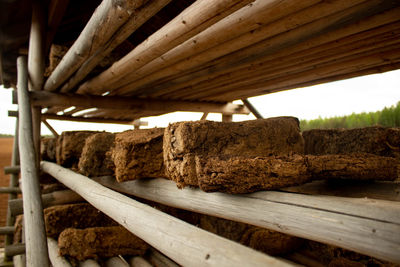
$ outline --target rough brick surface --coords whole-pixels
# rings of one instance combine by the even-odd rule
[[[42,138],[41,141],[41,159],[47,161],[56,162],[56,148],[57,138],[53,137],[51,138]]]
[[[108,153],[114,145],[115,134],[106,132],[101,133],[97,133],[90,136],[85,140],[85,144],[82,151],[78,166],[79,172],[86,176],[92,177],[109,175],[113,175],[114,171],[113,164],[110,153]]]
[[[291,156],[274,156],[259,158],[250,158],[234,157],[225,159],[220,157],[210,157],[206,158],[200,157],[196,157],[196,166],[197,170],[199,187],[204,191],[209,192],[215,191],[233,193],[248,193],[263,190],[271,190],[289,186],[298,185],[310,181],[311,176],[308,170],[308,164],[306,158],[301,155],[293,155]]]
[[[111,257],[119,255],[125,255],[130,256],[139,255],[143,255],[149,247],[144,241],[137,237],[121,226],[116,226],[112,227],[98,227],[83,229],[76,229],[70,228],[63,231],[60,235],[58,241],[60,255],[72,257],[80,261],[91,258],[96,259],[100,257]]]
[[[112,151],[112,159],[114,163],[116,179],[120,182],[128,180],[133,180],[141,178],[154,177],[165,177],[163,158],[163,138],[164,128],[155,128],[153,129],[144,129],[127,131],[116,134],[115,141],[115,145]]]
[[[238,122],[216,122],[208,121],[182,122],[170,124],[166,130],[164,136],[164,160],[168,177],[176,182],[179,187],[183,187],[187,185],[197,186],[198,182],[197,179],[195,157],[200,156],[204,157],[219,156],[264,157],[274,155],[288,155],[294,153],[304,154],[304,142],[299,130],[299,123],[297,119],[292,117],[281,117],[261,120]]]
[[[314,155],[335,154],[360,153],[369,153],[381,156],[386,156],[400,158],[400,128],[370,127],[365,128],[349,129],[326,129],[306,131],[302,133],[305,141],[305,153]]]
[[[44,210],[44,216],[46,228],[46,232],[47,236],[55,238],[64,230],[67,228],[75,228],[82,229],[90,227],[105,226],[113,226],[118,224],[106,215],[87,203],[83,203],[81,204],[76,204],[62,205],[50,207]]]
[[[98,132],[92,131],[67,131],[62,133],[59,137],[57,141],[56,152],[56,156],[57,164],[68,168],[71,167],[76,169],[79,161],[86,138]]]
[[[373,180],[395,180],[398,176],[398,161],[395,159],[390,157],[386,157],[365,153],[353,153],[351,154],[335,155],[307,156],[308,160],[309,170],[314,179],[333,179],[337,178],[346,179]]]

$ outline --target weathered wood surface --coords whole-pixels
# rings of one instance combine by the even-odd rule
[[[55,91],[64,82],[83,64],[86,59],[96,53],[98,49],[106,44],[107,42],[124,23],[130,18],[131,14],[136,14],[133,12],[145,2],[142,0],[138,1],[132,0],[127,1],[107,0],[102,1],[81,33],[78,38],[45,83],[44,88],[47,91]]]
[[[263,119],[263,117],[261,113],[257,110],[253,104],[252,105],[248,99],[243,99],[241,100],[243,103],[251,112],[257,119]]]
[[[72,266],[64,257],[60,256],[58,250],[59,250],[58,247],[57,241],[51,238],[47,238],[48,249],[49,257],[51,264],[56,267],[72,267]]]
[[[198,266],[208,264],[216,266],[251,265],[290,266],[289,264],[283,263],[271,257],[215,235],[188,224],[182,221],[113,191],[84,176],[80,175],[49,162],[42,162],[41,166],[44,171],[50,174],[85,198],[91,204],[115,220],[130,231],[154,247],[180,264],[186,266]]]
[[[42,195],[42,202],[43,208],[44,208],[57,205],[73,203],[78,202],[80,202],[84,200],[83,198],[74,192],[70,190],[63,190],[61,191],[57,191],[50,193]],[[11,214],[15,216],[23,213],[24,209],[23,208],[23,201],[24,200],[20,199],[9,200],[9,207]]]
[[[146,199],[158,202],[166,205],[246,223],[317,241],[334,245],[393,262],[400,262],[400,220],[399,211],[400,207],[397,202],[379,200],[361,199],[321,196],[312,196],[269,191],[243,195],[232,195],[220,193],[206,193],[196,189],[189,189],[179,190],[173,182],[163,179],[155,179],[131,181],[119,184],[109,177],[99,177],[97,181],[115,190]]]
[[[53,127],[44,119],[42,119],[43,124],[52,132],[53,136],[57,138],[58,136],[59,138],[59,135]]]
[[[89,259],[87,260],[86,260],[82,262],[79,263],[79,267],[100,267],[100,264],[94,260],[90,259]]]
[[[0,234],[13,234],[15,230],[15,227],[13,226],[3,226],[5,227],[0,227]]]
[[[20,172],[20,166],[18,165],[14,165],[16,166],[5,166],[4,169],[4,173],[7,174],[19,174]]]
[[[148,253],[148,258],[151,263],[156,266],[174,267],[178,267],[179,265],[161,253],[155,249],[154,248],[150,248],[150,253]]]
[[[172,0],[154,0],[152,1],[147,1],[143,6],[138,9],[134,10],[134,13],[130,16],[131,18],[122,26],[116,32],[107,43],[104,47],[99,47],[97,52],[88,58],[62,87],[60,91],[63,92],[68,92],[72,90],[99,64],[102,59],[106,56],[120,44],[124,41],[135,31],[149,19],[154,16],[157,12],[170,2]]]
[[[136,256],[129,259],[129,266],[134,267],[151,267],[154,265],[152,265],[147,261],[143,258],[139,256]]]
[[[28,266],[48,266],[47,242],[45,234],[45,230],[39,180],[39,171],[36,164],[37,156],[35,149],[33,136],[31,110],[30,105],[27,86],[28,82],[27,66],[25,57],[19,57],[17,62],[18,64],[18,87],[19,117],[19,146],[21,166],[21,176],[24,203],[23,204],[25,213],[24,220],[25,224],[26,260]]]
[[[11,257],[17,255],[25,254],[26,252],[26,245],[23,243],[19,244],[17,244],[9,245],[4,248],[4,252],[6,256]]]
[[[101,94],[107,91],[111,84],[117,81],[121,78],[145,65],[152,60],[160,56],[172,48],[180,44],[208,27],[218,21],[251,2],[253,0],[246,0],[242,1],[234,0],[206,0],[204,1],[197,1],[185,10],[179,15],[144,41],[122,59],[116,62],[108,69],[93,79],[80,86],[77,92],[82,93]]]
[[[119,257],[111,257],[113,258],[109,258],[105,263],[105,267],[129,267],[130,265],[124,260]]]
[[[0,187],[0,193],[7,193],[18,194],[22,192],[20,188],[18,187]]]
[[[163,112],[180,111],[205,112],[211,112],[229,114],[249,114],[249,110],[243,105],[228,103],[214,103],[194,101],[179,101],[157,100],[146,100],[137,98],[105,96],[71,95],[51,93],[49,92],[31,92],[30,95],[32,103],[38,106],[49,106],[68,107],[72,106],[86,108],[95,108],[110,109],[130,111],[159,111]]]

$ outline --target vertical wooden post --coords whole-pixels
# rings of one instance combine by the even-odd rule
[[[14,138],[13,149],[11,162],[11,166],[15,166],[19,165],[19,160],[18,133],[18,128],[19,130],[18,123],[19,120],[17,116],[16,121],[15,131]],[[14,187],[18,187],[18,183],[19,173],[11,173],[10,178],[9,187],[14,188]],[[8,208],[6,220],[6,226],[14,226],[15,221],[15,217],[11,214],[9,206]],[[10,245],[12,242],[13,238],[13,234],[7,234],[5,238],[5,246]],[[10,193],[9,196],[9,200],[12,200],[17,198],[17,193]]]
[[[34,91],[42,90],[44,82],[45,58],[45,33],[47,21],[44,10],[43,1],[35,0],[32,3],[32,20],[30,32],[28,60],[29,86],[29,90]],[[33,138],[37,155],[37,164],[39,164],[40,146],[41,107],[32,108],[33,128]]]
[[[27,85],[28,85],[28,79],[26,57],[22,56],[17,58],[18,78],[18,92],[19,114],[19,148],[20,154],[23,197],[25,235],[26,251],[26,258],[27,266],[32,266],[45,267],[49,266],[44,221],[39,182],[38,169],[36,163],[36,153],[33,140],[32,120],[30,104]]]
[[[229,114],[231,115],[223,114],[222,115],[222,121],[225,122],[232,122],[232,119],[233,115]]]

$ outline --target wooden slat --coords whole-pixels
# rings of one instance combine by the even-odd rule
[[[107,92],[112,84],[132,72],[140,68],[152,60],[160,56],[172,48],[178,45],[207,28],[211,25],[225,17],[254,0],[246,0],[242,1],[234,0],[205,0],[203,1],[196,1],[179,15],[144,41],[123,58],[115,63],[108,69],[96,77],[80,86],[77,92],[80,93],[101,94]]]
[[[256,0],[250,5],[246,6],[211,26],[200,33],[193,37],[159,57],[155,59],[133,73],[121,79],[112,86],[116,89],[119,88],[115,94],[123,93],[123,86],[132,83],[137,80],[150,74],[170,66],[189,57],[200,53],[225,42],[236,38],[244,34],[257,29],[267,24],[285,16],[320,2],[320,0],[314,0],[298,1],[286,0],[282,1],[278,0]],[[257,41],[256,36],[253,41]]]
[[[223,64],[223,67],[208,69],[209,73],[220,71],[240,65],[258,58],[266,53],[271,54],[281,49],[301,42],[310,37],[315,36],[335,27],[339,27],[342,23],[350,18],[355,19],[360,16],[364,16],[365,10],[378,6],[382,1],[378,0],[368,1],[361,0],[348,2],[350,1],[342,1],[324,2],[319,5],[313,6],[277,21],[266,25],[254,31],[251,31],[234,39],[195,55],[134,82],[134,84],[118,89],[118,94],[131,95],[127,93],[133,91],[139,94],[149,95],[153,92],[152,85],[156,83],[166,82],[164,81],[175,74],[185,72],[201,66],[215,60],[214,65],[219,62],[224,61],[224,56],[229,58],[229,64]],[[292,37],[288,40],[282,37],[278,39],[276,44],[271,44],[267,39],[282,33],[290,32],[291,30],[295,30],[298,36]]]
[[[47,238],[48,248],[49,258],[52,265],[52,266],[61,267],[72,267],[72,266],[63,256],[59,255],[59,250],[58,246],[57,241],[51,238]]]
[[[67,107],[72,106],[86,108],[94,108],[111,109],[127,111],[135,111],[146,112],[144,111],[159,112],[185,111],[200,112],[209,112],[229,114],[249,114],[249,110],[245,106],[229,103],[216,103],[193,101],[179,101],[157,100],[153,100],[125,97],[101,96],[76,95],[58,94],[41,91],[43,92],[31,92],[30,96],[33,104],[39,106],[50,106]]]
[[[399,206],[397,202],[360,200],[336,197],[318,197],[294,194],[273,192],[261,192],[243,195],[232,195],[221,193],[205,193],[198,189],[186,188],[182,190],[177,189],[174,182],[163,179],[156,179],[140,180],[118,183],[109,177],[97,178],[97,181],[115,190],[167,205],[175,207],[254,225],[317,241],[338,246],[385,260],[400,263],[400,225],[398,221]]]
[[[12,244],[14,245],[9,245],[5,247],[5,255],[9,257],[11,257],[17,255],[25,254],[26,252],[26,245],[24,244]],[[33,265],[29,265],[29,264],[26,266],[35,266]]]
[[[241,265],[258,266],[291,266],[267,255],[243,246],[239,244],[207,232],[139,202],[106,188],[86,177],[61,167],[56,164],[48,162],[41,162],[42,169],[79,194],[95,207],[116,221],[143,240],[183,266],[198,266],[202,265],[225,266]]]
[[[78,38],[57,66],[45,83],[44,88],[47,91],[54,91],[74,73],[85,61],[89,57],[96,53],[98,49],[106,44],[106,43],[121,26],[127,21],[137,8],[138,8],[143,4],[144,0],[135,1],[135,0],[124,1],[110,0],[103,0],[96,10]]]
[[[123,42],[135,31],[149,19],[154,16],[157,12],[172,0],[154,0],[152,1],[148,1],[140,8],[135,10],[131,17],[110,39],[105,46],[99,48],[96,53],[91,56],[85,62],[73,75],[63,86],[60,91],[63,92],[68,92],[73,90],[102,60],[105,57],[119,45]]]
[[[243,103],[251,112],[257,119],[262,119],[263,117],[255,107],[250,103],[248,99],[243,99],[241,100]]]
[[[55,129],[44,119],[42,121],[45,126],[51,131],[54,137],[58,138],[59,136],[59,135]]]
[[[42,205],[40,196],[39,173],[36,163],[36,154],[33,138],[32,121],[31,112],[27,86],[28,82],[28,78],[26,58],[22,56],[17,59],[18,73],[18,92],[19,114],[19,148],[21,160],[21,179],[22,183],[25,214],[24,213],[26,249],[26,260],[28,266],[48,266],[47,241],[46,239]]]

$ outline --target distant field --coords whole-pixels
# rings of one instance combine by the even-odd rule
[[[4,166],[10,166],[11,162],[12,151],[13,143],[13,138],[0,138],[0,187],[4,187],[9,186],[9,175],[5,175],[4,172]],[[5,224],[7,208],[8,196],[7,194],[0,194],[0,226],[4,226]],[[4,247],[4,238],[1,234],[0,239],[0,247]]]

